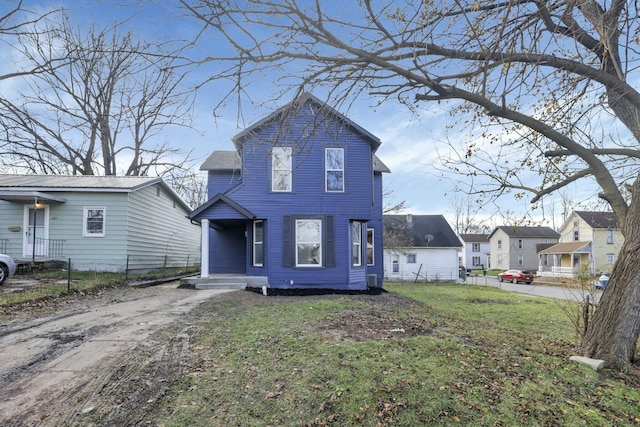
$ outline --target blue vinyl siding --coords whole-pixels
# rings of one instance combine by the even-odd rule
[[[213,198],[222,193],[253,214],[256,218],[245,218],[247,238],[242,240],[244,253],[240,253],[239,239],[225,240],[212,231],[210,273],[220,272],[221,264],[234,265],[241,258],[246,274],[267,276],[272,288],[301,288],[310,287],[352,290],[366,290],[367,274],[377,274],[381,285],[383,276],[382,237],[382,176],[373,174],[373,158],[374,142],[357,128],[331,116],[318,115],[318,104],[309,103],[284,119],[265,123],[258,129],[245,133],[241,139],[235,141],[241,155],[243,175],[240,180],[218,171],[209,172],[209,197]],[[290,228],[296,218],[318,218],[323,220],[323,264],[316,267],[295,267],[295,236]],[[271,148],[275,145],[292,147],[292,192],[272,192],[271,187]],[[344,150],[344,192],[326,192],[325,148],[340,148]],[[263,267],[252,267],[251,262],[252,239],[251,226],[253,219],[265,219],[264,240],[265,259]],[[351,267],[351,246],[350,223],[355,220],[363,222],[362,254],[363,266]],[[198,217],[224,221],[242,216],[231,206],[217,204],[200,213]],[[366,266],[366,228],[375,229],[375,267]],[[331,254],[325,252],[332,247]]]

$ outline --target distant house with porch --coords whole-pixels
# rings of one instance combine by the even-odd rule
[[[460,234],[460,239],[464,245],[462,255],[462,264],[467,269],[473,269],[488,268],[488,259],[490,251],[490,244],[488,234],[468,233]]]
[[[202,224],[203,265],[200,277],[192,282],[196,286],[212,283],[218,278],[223,281],[240,280],[250,287],[265,286],[264,290],[317,290],[366,291],[370,287],[381,288],[383,279],[382,190],[382,173],[390,171],[374,154],[382,142],[372,134],[310,94],[304,94],[233,137],[236,151],[214,151],[200,168],[208,172],[208,201],[188,215],[193,220]]]
[[[540,275],[553,276],[574,277],[580,270],[585,270],[590,274],[596,274],[602,272],[610,273],[617,258],[624,241],[615,215],[611,212],[574,211],[561,227],[559,243],[539,251],[539,264],[538,271]]]
[[[549,227],[511,226],[497,226],[489,236],[490,247],[489,262],[489,268],[494,269],[506,270],[510,269],[533,270],[537,270],[538,266],[538,245],[542,244],[557,243],[560,237],[559,233]]]
[[[445,219],[443,215],[416,215],[409,214],[405,215],[384,215],[385,239],[384,261],[385,279],[397,281],[446,281],[457,280],[459,276],[459,252],[463,249],[463,244]]]
[[[0,252],[10,255],[20,263],[71,260],[72,269],[119,272],[137,266],[144,268],[162,267],[168,262],[167,267],[178,267],[200,263],[200,227],[186,218],[191,208],[159,177],[31,175],[0,175]]]

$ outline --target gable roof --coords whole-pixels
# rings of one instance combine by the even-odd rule
[[[330,107],[324,102],[309,93],[305,92],[292,100],[292,101],[263,118],[236,135],[232,139],[233,143],[238,149],[242,144],[243,140],[249,136],[254,134],[263,128],[282,119],[286,116],[298,110],[307,104],[313,104],[326,115],[334,118],[365,138],[369,140],[374,152],[377,150],[381,143],[380,139],[369,132],[336,110]]]
[[[218,194],[210,199],[204,204],[199,207],[190,213],[187,217],[193,220],[199,221],[202,213],[207,211],[211,207],[217,204],[225,204],[238,213],[238,215],[247,219],[255,219],[255,215],[250,211],[239,204],[225,195],[223,194]]]
[[[146,187],[159,184],[177,201],[188,211],[191,211],[191,207],[165,182],[159,177],[137,176],[107,176],[85,175],[24,175],[0,174],[0,200],[15,201],[33,201],[35,197],[44,200],[59,202],[65,202],[66,198],[55,195],[61,192],[86,192],[121,193],[134,192]]]
[[[232,151],[215,151],[210,154],[200,167],[200,170],[213,171],[231,171],[240,170],[242,166],[242,161],[240,156],[237,151]],[[382,172],[389,173],[390,170],[374,153],[373,158],[373,168],[374,172]]]
[[[489,235],[487,234],[469,233],[463,233],[459,235],[461,239],[464,243],[473,243],[471,242],[478,243],[488,243],[489,241]]]
[[[613,212],[601,212],[579,211],[574,211],[574,213],[585,221],[591,228],[598,229],[614,229],[619,228],[617,218]]]
[[[384,215],[384,229],[402,234],[405,240],[410,243],[410,247],[427,247],[450,248],[461,248],[463,245],[446,220],[443,215]]]
[[[545,226],[541,227],[519,226],[497,226],[488,237],[491,238],[495,234],[497,230],[501,230],[510,237],[533,238],[559,238],[560,234],[551,228]]]

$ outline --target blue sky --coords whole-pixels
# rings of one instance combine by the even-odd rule
[[[422,214],[444,214],[451,222],[455,204],[468,199],[464,193],[455,193],[453,179],[440,177],[440,156],[448,153],[447,141],[463,144],[469,136],[456,130],[447,133],[444,126],[451,123],[446,104],[421,104],[415,113],[409,112],[405,106],[391,101],[376,107],[377,99],[360,98],[352,104],[348,111],[338,108],[344,114],[382,140],[382,144],[377,154],[393,172],[385,176],[385,188],[392,193],[390,202],[406,201],[405,213]],[[213,107],[222,99],[227,89],[220,81],[204,85],[197,94],[194,113],[193,130],[170,130],[170,139],[180,144],[185,152],[193,150],[196,167],[214,150],[232,150],[231,137],[247,126],[267,115],[274,109],[290,101],[290,98],[273,99],[273,82],[266,79],[259,84],[253,84],[246,90],[251,99],[243,99],[241,112],[238,104],[232,100],[219,112],[215,121],[212,114]],[[107,23],[131,16],[127,25],[136,37],[143,39],[191,39],[199,27],[194,21],[182,16],[173,8],[159,6],[152,1],[123,0],[120,4],[136,5],[118,7],[107,1],[64,0],[59,2],[27,2],[29,7],[53,7],[57,4],[66,6],[72,18],[82,25]],[[476,215],[493,226],[502,224],[502,219],[495,213],[499,210],[522,214],[529,209],[529,197],[519,200],[508,194],[501,199],[498,205],[488,206]],[[208,63],[191,76],[191,82],[197,85],[216,72],[216,63]],[[582,188],[569,188],[566,196],[580,201],[596,193]],[[217,49],[216,40],[205,39],[193,52],[205,56],[207,49]],[[553,197],[545,202],[547,219],[551,213],[549,208],[554,202]],[[539,219],[541,210],[534,213]],[[313,93],[321,99],[323,94]],[[544,225],[553,225],[548,220]]]

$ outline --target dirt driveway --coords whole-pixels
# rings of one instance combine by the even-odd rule
[[[177,282],[140,289],[122,288],[110,289],[69,302],[59,301],[53,310],[49,307],[25,310],[31,313],[5,311],[0,316],[0,426],[21,426],[98,425],[130,426],[138,424],[171,382],[180,377],[191,338],[198,332],[194,316],[188,313],[205,300],[226,291],[177,289]],[[44,310],[52,312],[45,315]]]

